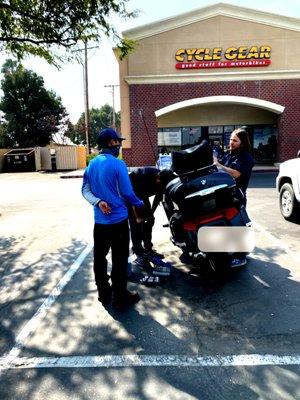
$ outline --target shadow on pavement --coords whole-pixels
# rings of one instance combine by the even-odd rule
[[[96,300],[96,293],[92,277],[91,256],[87,259],[72,281],[67,286],[38,328],[44,333],[37,344],[33,339],[22,350],[21,356],[39,357],[68,356],[141,354],[148,355],[218,355],[264,353],[287,354],[299,338],[299,320],[290,318],[294,308],[299,305],[299,283],[291,279],[290,270],[276,265],[276,249],[256,249],[257,260],[252,257],[248,267],[230,275],[225,283],[215,282],[211,276],[189,273],[189,267],[178,262],[178,252],[166,254],[175,266],[172,279],[161,287],[151,288],[140,285],[138,289],[143,300],[134,308],[122,313],[110,309],[106,311]],[[85,400],[93,398],[116,399],[116,394],[127,399],[173,398],[186,399],[284,399],[297,398],[298,383],[293,367],[288,366],[251,368],[247,367],[230,368],[150,367],[94,369],[84,368],[63,369],[57,368],[5,371],[2,380],[6,377],[5,385],[1,385],[0,397],[7,400],[19,398],[34,399],[47,395],[48,399],[61,398],[78,398]],[[53,266],[57,261],[57,254],[49,254],[33,265],[26,266],[26,288],[20,290],[17,297],[1,303],[1,333],[5,338],[2,351],[12,347],[15,334],[32,316],[32,311],[37,309],[49,293],[45,288],[46,282],[55,271]],[[60,249],[61,256],[71,261],[80,244],[74,241],[69,248]],[[11,283],[16,285],[17,277]],[[7,269],[4,278],[9,276]]]
[[[1,291],[0,298],[0,351],[2,355],[12,347],[14,343],[15,334],[21,330],[23,325],[30,319],[52,290],[57,284],[63,275],[83,249],[85,245],[78,241],[73,240],[69,247],[60,249],[58,253],[50,254],[46,254],[32,262],[24,262],[22,256],[26,249],[22,244],[23,237],[0,238],[0,255],[1,259],[0,266]]]

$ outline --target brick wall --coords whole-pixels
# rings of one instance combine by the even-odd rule
[[[294,158],[300,146],[300,80],[269,80],[267,81],[244,81],[167,84],[132,85],[129,87],[130,98],[131,138],[132,144],[132,148],[124,151],[123,157],[129,166],[154,165],[155,158],[153,152],[153,146],[155,152],[157,145],[157,129],[156,118],[154,112],[159,109],[174,103],[193,98],[199,98],[209,96],[226,95],[251,97],[276,103],[285,107],[285,110],[279,119],[278,128],[278,161],[283,161],[290,158]]]

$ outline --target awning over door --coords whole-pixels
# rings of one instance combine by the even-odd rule
[[[243,105],[250,106],[263,109],[277,114],[281,114],[284,110],[286,108],[281,105],[264,100],[254,98],[239,96],[229,96],[225,95],[223,96],[211,96],[199,98],[190,99],[186,100],[176,103],[170,105],[156,111],[155,112],[156,118],[166,114],[180,109],[203,105],[215,105],[222,104]]]

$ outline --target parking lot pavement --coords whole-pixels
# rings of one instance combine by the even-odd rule
[[[161,228],[166,221],[161,205],[157,210],[154,240],[157,250],[162,251],[175,268],[172,278],[162,286],[154,288],[131,283],[130,288],[139,290],[143,300],[134,308],[123,314],[102,308],[96,300],[96,293],[92,273],[92,255],[88,246],[91,240],[92,210],[80,197],[80,180],[64,180],[54,176],[23,176],[24,179],[0,179],[19,195],[12,199],[8,194],[3,198],[4,214],[1,218],[0,231],[3,238],[1,249],[1,270],[5,291],[0,293],[1,352],[11,357],[0,359],[1,376],[0,397],[4,399],[25,398],[31,400],[46,396],[50,399],[103,399],[140,398],[205,399],[255,399],[295,399],[299,397],[299,306],[300,269],[295,260],[297,253],[290,251],[288,240],[277,242],[279,236],[265,225],[266,220],[255,218],[263,229],[256,228],[256,247],[246,267],[228,277],[227,282],[220,282],[180,262],[180,251],[170,243],[168,228]],[[276,201],[268,189],[255,184],[249,193],[249,205],[252,215],[262,214],[259,201]]]

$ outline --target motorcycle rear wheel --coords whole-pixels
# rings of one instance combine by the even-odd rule
[[[221,276],[229,272],[231,263],[231,258],[228,253],[223,253],[219,252],[221,253],[207,253],[207,263],[210,269],[216,274]]]

